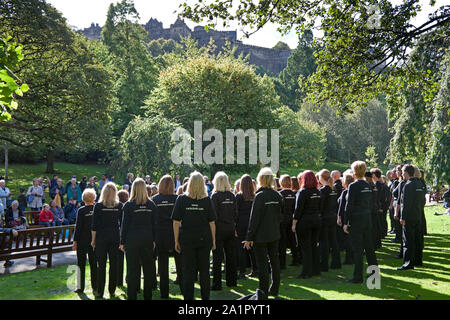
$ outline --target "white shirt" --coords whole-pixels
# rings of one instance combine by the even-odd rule
[[[2,203],[4,211],[6,208],[6,201],[11,199],[10,198],[9,195],[10,191],[6,186],[5,189],[1,188],[0,189],[0,199]]]

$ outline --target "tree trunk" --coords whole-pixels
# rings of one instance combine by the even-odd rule
[[[8,149],[9,149],[7,144],[4,145],[4,149],[5,159],[4,157],[5,164],[4,169],[5,167],[5,175],[4,179],[7,180],[8,180]]]
[[[48,149],[47,152],[47,165],[45,173],[54,173],[54,159],[55,151],[52,149]]]

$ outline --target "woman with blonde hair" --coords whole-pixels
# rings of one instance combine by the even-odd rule
[[[337,223],[337,194],[334,189],[333,180],[329,171],[323,168],[318,174],[319,178],[319,182],[323,185],[319,189],[322,200],[322,221],[319,242],[319,248],[321,259],[321,272],[328,272],[329,264],[330,250],[331,248],[331,262],[330,269],[341,269],[340,253],[337,241],[336,227]]]
[[[109,282],[108,289],[111,297],[114,297],[117,283],[117,268],[118,264],[117,249],[119,247],[120,235],[120,219],[122,215],[122,205],[119,201],[117,195],[117,189],[114,183],[110,183],[105,184],[102,190],[99,202],[94,205],[92,220],[92,240],[91,245],[95,252],[98,263],[97,289],[96,298],[103,298],[106,275],[106,266],[107,258],[109,258]]]
[[[182,293],[182,288],[181,255],[175,251],[174,242],[173,223],[171,219],[172,213],[177,197],[174,193],[174,179],[169,175],[165,175],[160,180],[158,184],[158,189],[159,193],[153,196],[152,200],[157,207],[156,222],[156,243],[158,255],[158,270],[160,278],[160,294],[162,299],[168,299],[169,295],[169,256],[174,256],[179,287]],[[179,190],[183,188],[178,188]]]
[[[153,279],[155,272],[155,265],[153,259],[153,249],[155,248],[156,206],[148,197],[145,181],[141,178],[137,178],[132,185],[130,198],[123,208],[123,218],[120,241],[120,248],[124,251],[126,255],[128,283],[127,290],[127,300],[137,300],[138,284],[140,281],[140,269],[142,264],[144,276],[144,300],[152,300]]]
[[[213,283],[212,290],[222,290],[222,277],[221,273],[222,263],[225,257],[226,284],[229,288],[237,285],[236,246],[236,199],[234,195],[231,191],[231,187],[228,176],[221,170],[215,174],[213,181],[214,188],[211,197],[214,208],[217,215],[216,226],[216,250],[213,251]]]
[[[280,221],[282,213],[284,209],[283,199],[279,193],[273,189],[273,183],[274,179],[272,170],[269,168],[264,168],[260,170],[257,179],[259,188],[256,192],[255,198],[253,202],[247,235],[244,245],[246,249],[254,248],[256,260],[259,272],[259,289],[263,291],[267,296],[278,296],[280,281],[279,241],[280,237]],[[269,289],[269,264],[270,262],[272,277],[272,283]]]
[[[201,295],[203,300],[209,300],[210,294],[209,259],[211,249],[215,251],[215,226],[216,214],[211,200],[208,196],[205,184],[202,176],[198,171],[191,173],[188,183],[186,193],[179,196],[176,200],[172,215],[175,246],[175,250],[182,255],[183,283],[183,294],[185,300],[194,300],[194,283],[199,270],[200,278]]]

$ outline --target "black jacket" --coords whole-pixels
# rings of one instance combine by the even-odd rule
[[[149,247],[153,248],[153,243],[155,240],[156,218],[157,208],[152,200],[147,200],[146,204],[138,205],[135,200],[126,202],[123,208],[123,217],[120,236],[120,244],[124,244],[125,249],[131,247]]]
[[[96,242],[104,242],[109,243],[111,242],[119,244],[120,238],[120,231],[119,222],[122,215],[122,211],[123,207],[121,203],[117,203],[119,204],[113,208],[108,208],[103,205],[103,202],[99,202],[94,205],[94,210],[92,220],[92,231],[96,231]]]
[[[370,218],[373,208],[372,203],[373,200],[372,189],[368,182],[364,180],[357,180],[349,185],[347,193],[347,198],[343,223],[344,225],[352,222],[352,219],[366,218],[366,217]]]
[[[236,230],[237,210],[236,199],[233,193],[229,191],[224,192],[216,191],[211,195],[211,199],[217,216],[216,225],[216,239],[220,240],[224,237],[230,236],[231,233],[233,236]]]
[[[154,196],[153,195],[152,200],[155,204],[157,208],[156,221],[156,244],[159,252],[170,252],[174,250],[174,243],[173,222],[171,217],[173,210],[177,197],[177,195],[166,195],[158,194]]]
[[[216,220],[217,217],[211,199],[207,197],[200,199],[193,199],[184,194],[178,196],[172,215],[172,220],[179,221],[181,222],[179,233],[179,242],[182,247],[186,247],[186,246],[195,248],[200,247],[212,247],[212,236],[209,223]]]
[[[341,194],[341,195],[338,200],[338,215],[341,219],[341,222],[345,221],[344,220],[345,209],[346,205],[347,195],[348,190],[346,189],[344,189]]]
[[[416,178],[410,178],[405,184],[403,191],[402,191],[400,220],[406,220],[406,225],[409,222],[417,222],[421,221],[422,215],[423,201],[424,193],[423,184]]]
[[[394,199],[397,199],[396,204],[401,205],[402,195],[402,194],[406,180],[402,180],[402,181],[398,183],[393,192]]]
[[[253,201],[254,200],[245,200],[244,196],[240,193],[239,192],[236,196],[237,221],[237,225],[236,228],[239,236],[244,238],[247,232],[250,218],[250,217]]]
[[[293,191],[289,189],[284,189],[279,192],[283,198],[284,202],[284,210],[282,216],[281,222],[284,223],[291,224],[292,222],[295,208],[296,198],[296,193]]]
[[[330,186],[326,185],[324,186],[323,186],[319,189],[323,204],[322,205],[322,221],[323,221],[329,224],[334,224],[336,223],[337,213],[337,194]]]
[[[335,190],[337,194],[337,198],[340,198],[341,195],[344,189],[344,188],[340,179],[334,182],[334,190]]]
[[[284,205],[282,197],[279,193],[271,188],[259,188],[256,193],[252,208],[246,240],[263,243],[266,242],[272,242],[280,239],[280,226],[281,216],[284,210]]]
[[[299,190],[296,195],[296,204],[294,214],[294,219],[299,221],[303,218],[316,220],[316,219],[320,220],[322,213],[323,203],[321,198],[320,191],[316,188],[308,188]]]
[[[75,229],[73,241],[77,241],[78,246],[89,246],[91,243],[92,236],[91,232],[93,212],[94,206],[90,205],[91,206],[83,206],[79,208],[77,216]]]
[[[379,207],[380,209],[379,200],[379,194],[377,186],[372,182],[373,183],[369,183],[369,184],[372,189],[372,214],[374,214],[378,213]]]

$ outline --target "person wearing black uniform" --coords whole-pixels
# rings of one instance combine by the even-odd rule
[[[344,172],[343,177],[344,185],[342,185],[346,188],[342,191],[341,195],[338,200],[338,214],[337,223],[340,228],[342,228],[344,219],[344,215],[346,204],[348,190],[348,186],[354,181],[353,172],[349,169]],[[349,265],[353,264],[353,253],[350,239],[349,235],[342,230],[343,235],[343,248],[345,248],[346,253],[344,263],[342,264]]]
[[[333,187],[337,195],[337,199],[339,199],[341,195],[343,190],[344,190],[341,179],[341,174],[338,170],[333,170],[331,173],[331,177],[333,180]],[[339,250],[342,251],[345,249],[345,245],[344,240],[345,234],[342,229],[342,226],[336,225],[336,234]]]
[[[426,233],[426,223],[424,209],[426,202],[426,184],[424,178],[424,173],[421,169],[420,171],[417,166],[414,166],[414,176],[418,181],[418,183],[422,192],[418,195],[421,200],[420,206],[421,212],[421,217],[419,227],[419,234],[418,243],[415,247],[415,255],[414,266],[422,266],[423,261],[424,237]],[[418,190],[415,191],[419,192]]]
[[[292,231],[292,222],[295,206],[296,193],[291,190],[291,179],[289,175],[282,175],[280,178],[280,183],[282,190],[279,192],[283,198],[284,202],[284,210],[281,221],[280,228],[280,233],[281,235],[279,248],[280,265],[281,269],[286,269],[286,250],[289,246],[292,256],[292,261],[291,266],[300,265],[299,253],[298,255],[299,249],[297,244],[296,235]]]
[[[294,212],[292,227],[292,231],[297,233],[302,253],[302,273],[296,278],[309,278],[313,276],[320,275],[320,257],[318,245],[321,225],[321,214],[323,205],[321,199],[320,192],[317,188],[318,184],[316,177],[312,171],[308,170],[299,175],[300,185],[301,189],[296,193],[296,204]]]
[[[182,287],[181,257],[182,256],[175,251],[174,242],[173,223],[171,217],[172,213],[177,197],[174,193],[175,185],[171,175],[165,175],[160,180],[158,186],[158,193],[151,198],[157,207],[156,222],[156,245],[158,256],[158,269],[160,280],[160,294],[162,299],[169,299],[169,256],[174,256],[177,274],[178,283],[180,287],[180,291],[183,292]]]
[[[255,195],[255,191],[253,185],[253,181],[250,175],[244,174],[240,180],[240,190],[236,195],[237,221],[236,228],[238,236],[238,241],[239,273],[238,280],[246,280],[245,273],[247,265],[247,257],[250,261],[252,270],[248,277],[258,277],[258,270],[255,255],[253,249],[247,250],[242,246],[242,241],[245,241],[247,233],[250,217],[252,205]]]
[[[372,193],[371,193],[373,198],[371,204],[372,202],[371,221],[371,226],[372,242],[376,250],[377,249],[381,248],[381,240],[379,236],[380,232],[378,214],[379,216],[379,209],[380,207],[378,195],[379,193],[377,187],[373,181],[371,172],[367,171],[365,174],[365,179],[368,183],[372,189]]]
[[[117,194],[117,189],[114,183],[107,183],[102,190],[99,202],[94,205],[94,210],[92,218],[92,240],[91,245],[93,248],[98,262],[97,285],[97,294],[96,298],[103,298],[106,275],[106,268],[107,258],[109,258],[109,282],[108,289],[111,297],[114,297],[117,283],[117,250],[119,246],[120,236],[119,220],[122,215],[122,204],[118,201]]]
[[[417,248],[420,244],[421,226],[421,211],[423,192],[422,185],[418,178],[414,178],[414,167],[408,163],[402,169],[403,176],[405,179],[406,183],[401,195],[401,201],[400,222],[403,228],[403,258],[404,262],[402,266],[397,269],[400,270],[414,269],[414,263],[416,260],[416,253]]]
[[[403,258],[403,250],[402,229],[403,231],[400,221],[400,213],[401,209],[402,193],[403,192],[406,181],[402,175],[403,173],[403,165],[400,168],[400,174],[398,171],[398,175],[401,179],[401,180],[394,191],[393,194],[397,199],[396,212],[394,216],[394,218],[397,222],[399,227],[400,227],[400,248],[399,252],[396,257],[397,259]],[[397,238],[397,233],[396,235],[396,240]]]
[[[372,204],[373,198],[372,193],[372,189],[368,182],[363,179],[366,171],[366,164],[361,161],[355,161],[351,167],[356,181],[350,184],[348,188],[347,201],[344,216],[344,232],[350,235],[354,257],[354,271],[353,278],[347,281],[351,283],[363,283],[363,278],[362,274],[363,270],[363,253],[365,252],[368,265],[378,265],[376,256],[372,241],[372,234],[371,217],[373,208]]]
[[[224,172],[220,171],[215,174],[213,181],[214,188],[212,192],[211,199],[217,216],[216,225],[216,250],[213,251],[213,281],[212,290],[222,290],[221,276],[222,263],[225,257],[226,286],[233,287],[237,285],[236,246],[236,223],[237,217],[236,200],[234,194],[230,191],[231,187],[228,176]]]
[[[389,190],[390,198],[389,209],[390,229],[387,233],[391,234],[395,233],[394,228],[394,216],[393,203],[394,199],[392,194],[395,182],[397,177],[395,169],[393,170],[389,170],[387,173],[387,177],[389,181],[387,185],[387,186]]]
[[[192,172],[188,182],[186,193],[179,196],[176,201],[172,215],[175,245],[175,250],[182,255],[183,283],[183,294],[185,300],[194,300],[194,284],[198,270],[200,277],[201,296],[203,300],[209,300],[210,296],[210,286],[209,261],[210,251],[216,249],[215,230],[215,226],[216,214],[211,200],[208,196],[203,177],[199,172]]]
[[[394,224],[395,238],[391,241],[397,243],[402,243],[402,227],[399,221],[400,196],[400,189],[403,189],[398,185],[402,184],[402,188],[404,184],[402,176],[402,165],[400,165],[396,167],[396,174],[397,178],[392,187],[392,193],[394,200],[393,199],[394,220]]]
[[[263,291],[267,296],[272,296],[277,297],[279,292],[280,280],[279,245],[280,233],[280,222],[284,207],[282,196],[272,188],[276,188],[274,181],[273,173],[270,168],[264,168],[260,170],[257,179],[259,187],[256,193],[252,208],[246,240],[243,246],[248,249],[254,247],[256,260],[259,272],[259,289]],[[272,275],[272,283],[269,288],[269,262]]]
[[[386,200],[385,191],[383,186],[383,182],[381,181],[382,177],[382,173],[380,169],[376,168],[372,168],[370,171],[372,180],[377,190],[377,199],[378,209],[376,213],[377,224],[377,242],[381,248],[381,239],[385,236],[383,219],[385,204]],[[387,234],[387,229],[386,232]]]
[[[142,264],[144,276],[144,291],[143,289],[144,300],[152,300],[152,294],[153,280],[152,276],[155,272],[155,266],[153,262],[153,250],[156,246],[155,239],[156,213],[157,209],[155,204],[148,197],[145,181],[138,177],[132,184],[130,199],[123,207],[123,218],[120,239],[120,247],[126,254],[128,280],[127,289],[127,300],[137,300],[138,283],[140,282],[140,269]]]
[[[95,294],[97,290],[97,263],[93,248],[92,249],[91,242],[92,238],[91,231],[94,202],[96,198],[95,190],[91,189],[86,189],[82,195],[82,199],[85,205],[81,207],[78,211],[73,239],[73,249],[77,254],[77,263],[79,274],[80,283],[76,291],[78,293],[83,293],[85,288],[85,278],[86,256],[87,254],[89,260],[92,292]]]
[[[117,261],[118,259],[117,276],[117,286],[123,286],[124,265],[124,253],[119,247],[118,249],[118,256]],[[123,190],[118,191],[118,195],[119,201],[123,206],[129,199],[129,194],[127,190]],[[120,228],[123,218],[123,212],[122,210],[122,215],[119,220]]]
[[[333,269],[341,269],[340,254],[338,246],[336,234],[337,214],[337,193],[332,189],[333,183],[329,170],[323,169],[318,173],[319,177],[319,181],[323,186],[319,189],[322,200],[322,217],[321,230],[319,240],[319,247],[321,259],[321,272],[328,272],[329,263],[330,249],[332,258],[330,268]]]

